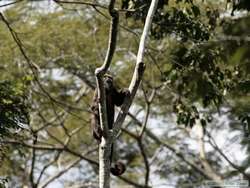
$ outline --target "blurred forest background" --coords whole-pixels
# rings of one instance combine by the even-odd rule
[[[164,188],[202,187],[206,180],[220,181],[245,180],[250,181],[250,23],[250,2],[246,0],[160,0],[153,22],[145,58],[146,68],[142,83],[116,142],[116,151],[127,166],[126,172],[120,177],[112,177],[112,187],[142,187]],[[91,136],[90,125],[90,107],[95,86],[94,69],[102,64],[107,48],[110,18],[107,9],[108,1],[95,0],[91,1],[80,0],[6,1],[0,1],[0,156],[0,187],[22,188],[69,187],[73,188],[98,187],[98,146]],[[120,18],[118,40],[110,71],[114,78],[116,85],[120,88],[128,87],[134,68],[138,46],[150,0],[124,0],[116,2],[115,6],[119,12]],[[140,137],[140,129],[145,125],[145,133]]]

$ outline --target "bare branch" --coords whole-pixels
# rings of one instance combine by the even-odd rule
[[[114,138],[118,133],[123,122],[124,122],[125,118],[130,106],[131,106],[133,99],[139,86],[144,72],[145,66],[144,62],[143,64],[143,59],[146,46],[146,40],[151,27],[152,20],[157,7],[158,1],[159,0],[152,0],[146,19],[146,20],[143,32],[141,38],[138,52],[137,56],[137,60],[134,72],[129,88],[130,92],[130,96],[126,98],[124,104],[123,104],[115,122],[113,132],[114,130]]]
[[[78,163],[83,159],[79,158],[77,159],[72,162],[64,169],[59,172],[53,176],[51,177],[45,182],[40,186],[38,187],[40,188],[44,188],[46,187],[51,183],[67,172],[69,170],[78,164]]]
[[[55,175],[51,177],[45,182],[40,186],[38,187],[40,188],[44,188],[46,187],[51,183],[67,172],[69,170],[78,164],[82,159],[83,158],[78,158],[76,159],[69,164],[69,165],[59,172],[55,174]],[[88,151],[87,151],[83,154],[81,155],[85,155],[84,156],[89,154],[96,150],[96,148],[95,148],[93,149],[92,149]]]
[[[206,155],[204,139],[204,130],[201,124],[196,125],[198,126],[199,130],[199,136],[198,141],[200,152],[200,159],[205,171],[206,171],[208,175],[209,174],[212,179],[219,184],[223,183],[222,182],[222,177],[218,174],[216,173],[207,160]]]
[[[67,147],[57,146],[40,145],[34,145],[23,142],[20,142],[11,140],[7,140],[3,141],[1,139],[0,143],[6,144],[19,145],[29,148],[34,148],[38,150],[42,150],[57,151],[64,151],[70,154],[80,158],[90,163],[91,164],[98,166],[98,163],[95,161],[86,157],[79,153],[74,151]]]
[[[38,186],[40,182],[42,177],[46,170],[48,168],[56,162],[60,156],[60,154],[63,152],[59,151],[51,161],[44,166],[39,175],[36,183]]]
[[[244,169],[241,168],[237,165],[232,162],[221,150],[211,135],[207,132],[207,134],[209,138],[209,142],[212,147],[217,151],[233,168],[242,174],[249,179],[250,179],[250,175],[246,173]]]
[[[14,1],[6,4],[0,5],[0,8],[12,5],[18,3],[22,2],[24,0],[17,0],[19,1]]]
[[[142,139],[143,134],[146,128],[149,117],[150,111],[150,107],[156,92],[156,88],[155,90],[154,88],[149,98],[147,97],[145,92],[143,92],[145,97],[146,103],[146,114],[145,116],[143,125],[140,132],[139,137]]]
[[[81,5],[85,5],[89,6],[102,8],[104,9],[108,9],[108,7],[106,7],[106,6],[95,3],[86,2],[76,1],[70,1],[58,0],[54,0],[55,3],[62,4],[72,4]]]
[[[110,3],[108,10],[109,9],[110,16],[112,17],[111,19],[109,41],[108,47],[106,55],[104,62],[101,67],[97,68],[95,74],[98,75],[103,76],[107,71],[109,67],[113,56],[115,51],[116,46],[117,36],[118,30],[119,16],[118,12],[114,9],[114,6],[115,0],[111,0]]]
[[[196,163],[189,159],[184,156],[184,154],[179,151],[171,145],[166,142],[165,142],[160,139],[153,133],[150,130],[146,129],[145,131],[148,136],[158,144],[168,149],[172,152],[179,158],[184,162],[188,164],[190,166],[195,170],[205,177],[205,178],[212,179],[204,170],[197,165],[196,164]],[[129,112],[129,115],[135,122],[138,126],[142,127],[143,125],[138,119],[131,114]]]
[[[98,97],[99,112],[100,122],[101,129],[103,133],[101,142],[99,146],[99,184],[100,188],[106,188],[110,187],[110,160],[112,139],[111,140],[109,131],[107,115],[106,99],[106,95],[103,81],[103,77],[104,75],[107,71],[111,63],[114,52],[115,52],[117,36],[118,30],[119,16],[118,12],[114,9],[115,0],[110,0],[109,6],[108,8],[111,19],[109,35],[109,40],[108,47],[105,59],[101,67],[97,68],[96,68],[95,72],[96,80],[96,85]]]
[[[150,167],[146,152],[142,142],[142,139],[138,139],[138,144],[141,151],[141,153],[143,157],[144,162],[146,171],[145,176],[145,185],[147,188],[149,179],[150,171]]]
[[[132,185],[136,188],[151,188],[151,187],[143,185],[136,183],[135,182],[131,180],[131,177],[130,179],[122,176],[118,176],[119,179],[123,180],[123,181],[128,183],[128,184]]]
[[[34,181],[34,171],[36,159],[36,148],[32,148],[32,157],[31,162],[32,160],[31,165],[30,174],[30,178],[31,186],[34,188],[36,187],[36,185]],[[34,133],[33,144],[34,145],[36,145],[37,141],[37,137],[36,133]]]

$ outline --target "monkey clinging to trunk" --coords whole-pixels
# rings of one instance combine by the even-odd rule
[[[109,130],[110,129],[114,128],[113,127],[115,111],[115,106],[121,106],[123,103],[126,96],[130,94],[128,90],[124,90],[118,91],[117,90],[113,84],[113,77],[110,75],[105,75],[104,78],[104,86],[106,95],[106,99],[107,117]],[[98,144],[100,144],[102,135],[102,132],[100,124],[100,120],[98,102],[98,97],[97,90],[96,88],[91,107],[92,113],[91,121],[91,125],[93,137],[97,140]],[[116,162],[113,166],[112,163],[113,145],[112,143],[111,150],[111,157],[110,155],[111,168],[110,170],[113,175],[118,176],[124,173],[125,169],[126,169],[125,165],[121,162]]]

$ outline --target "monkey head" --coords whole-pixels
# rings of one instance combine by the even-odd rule
[[[104,85],[105,89],[107,89],[108,90],[113,88],[114,87],[113,84],[113,77],[111,75],[107,74],[105,74],[104,77]]]

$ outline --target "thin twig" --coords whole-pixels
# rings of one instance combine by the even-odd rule
[[[69,4],[84,5],[96,7],[99,7],[104,9],[108,9],[108,7],[106,7],[106,6],[95,3],[86,2],[76,1],[70,1],[56,0],[52,0],[56,3],[63,4]]]
[[[19,0],[17,1],[11,2],[6,4],[0,5],[0,8],[12,5],[18,3],[22,2],[24,0]]]
[[[98,166],[98,163],[95,161],[86,157],[79,153],[72,150],[67,147],[57,146],[40,145],[34,145],[23,142],[20,142],[12,140],[6,140],[4,141],[0,141],[0,145],[1,143],[5,144],[20,145],[29,148],[34,148],[38,150],[42,150],[55,151],[64,151],[68,153],[77,157],[79,157],[84,160],[90,163],[91,164]]]
[[[36,183],[38,186],[40,182],[43,175],[47,169],[48,168],[56,162],[60,156],[60,154],[63,152],[59,151],[51,161],[44,166],[39,175]]]
[[[78,158],[73,161],[66,167],[62,170],[57,173],[51,177],[40,186],[38,187],[40,188],[44,188],[46,187],[51,183],[63,175],[68,171],[75,166],[83,159],[80,158]],[[96,148],[95,148],[93,149],[92,149],[88,151],[87,151],[82,155],[88,155],[94,151],[96,151]]]
[[[201,168],[197,165],[196,164],[196,163],[189,159],[184,156],[181,152],[176,149],[171,145],[166,142],[163,141],[159,139],[160,138],[150,131],[151,130],[146,129],[145,131],[148,136],[158,144],[163,146],[164,147],[168,149],[172,152],[184,162],[191,166],[194,169],[206,178],[211,179],[211,177]],[[133,114],[129,113],[128,115],[133,119],[138,126],[142,127],[143,125]]]
[[[30,180],[32,188],[35,188],[36,186],[34,179],[34,171],[36,160],[36,148],[32,148],[32,156],[30,174]],[[37,135],[35,132],[33,135],[33,145],[36,145],[37,141]]]
[[[221,150],[217,144],[212,136],[207,132],[206,134],[207,134],[209,138],[209,142],[212,147],[217,151],[218,151],[221,156],[235,169],[249,179],[250,179],[250,175],[246,173],[244,169],[241,168],[237,165],[232,162]]]

